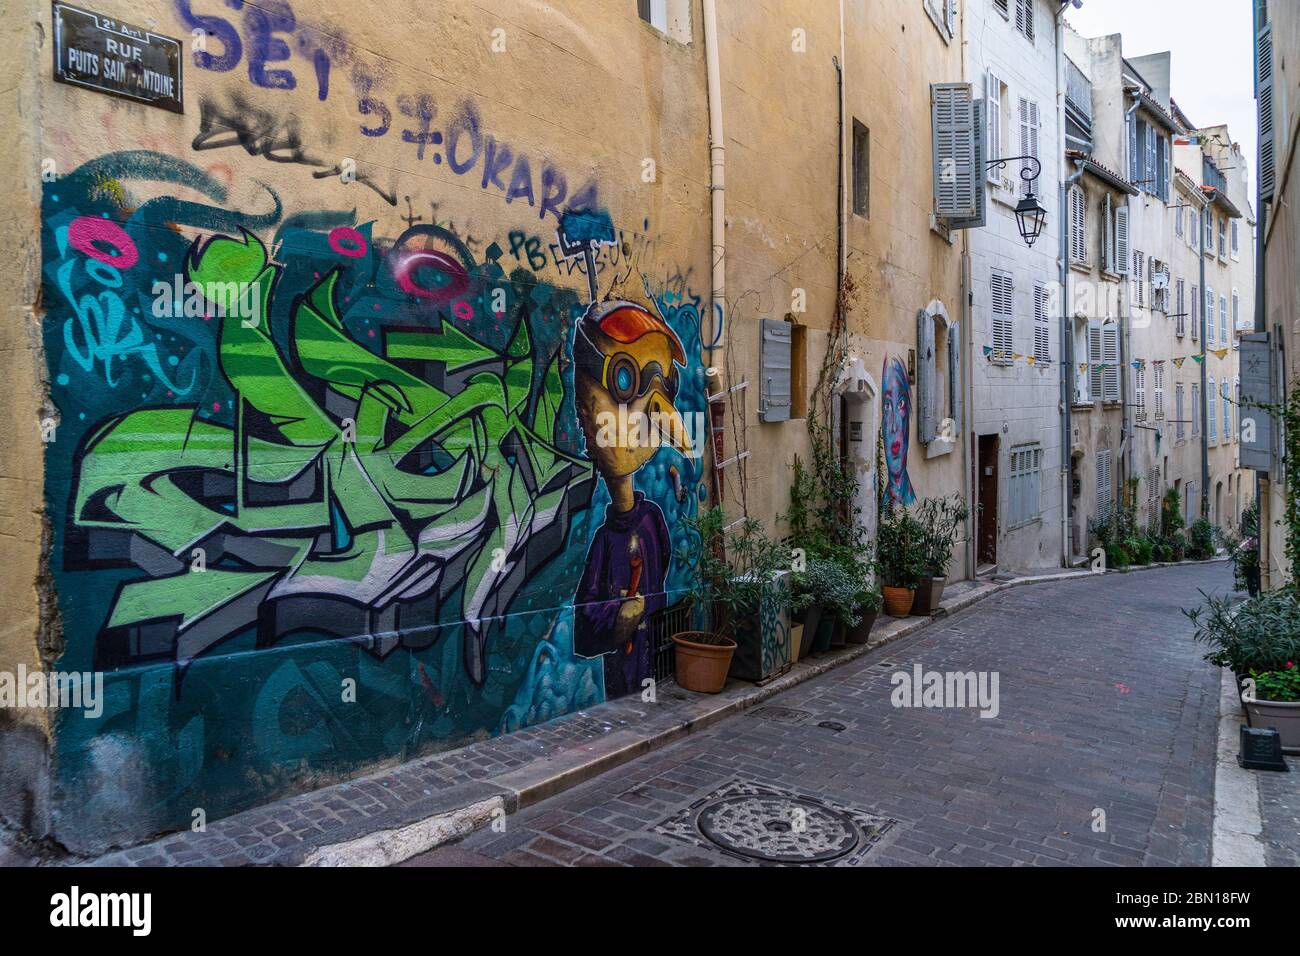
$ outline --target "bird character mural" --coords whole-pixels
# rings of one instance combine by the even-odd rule
[[[887,468],[887,483],[883,497],[886,502],[910,505],[915,502],[916,496],[907,469],[910,438],[910,417],[912,405],[911,389],[906,366],[899,357],[886,357],[883,373],[882,427],[885,463]]]
[[[671,554],[668,526],[659,505],[634,488],[634,474],[665,445],[689,454],[690,446],[682,417],[674,405],[686,356],[679,338],[658,313],[629,300],[610,300],[592,304],[575,326],[573,354],[576,411],[586,440],[587,452],[611,499],[603,521],[593,538],[575,600],[575,653],[585,657],[604,656],[605,697],[609,700],[637,689],[652,672],[648,617],[663,607]]]

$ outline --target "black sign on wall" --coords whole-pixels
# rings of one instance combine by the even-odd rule
[[[53,46],[55,80],[155,106],[183,114],[182,75],[182,46],[179,40],[60,2],[52,4],[54,41]]]

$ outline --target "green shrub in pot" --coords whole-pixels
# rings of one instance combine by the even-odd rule
[[[924,499],[919,506],[917,516],[921,531],[924,567],[924,573],[934,577],[945,577],[952,560],[952,551],[957,539],[957,532],[969,516],[967,505],[960,495],[955,494],[948,497]]]
[[[877,566],[882,583],[888,587],[915,589],[922,576],[928,572],[928,553],[926,547],[925,530],[908,509],[899,505],[890,505],[882,509],[879,518],[877,537]]]
[[[1266,592],[1237,604],[1227,597],[1217,597],[1201,592],[1204,600],[1198,608],[1183,610],[1195,626],[1194,639],[1212,647],[1204,659],[1217,666],[1227,667],[1241,678],[1253,671],[1265,672],[1286,669],[1286,663],[1300,661],[1300,591],[1293,587]]]

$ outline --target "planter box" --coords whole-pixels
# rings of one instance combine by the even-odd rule
[[[927,577],[923,578],[917,588],[911,612],[912,616],[931,616],[940,606],[945,585],[947,580],[946,576]]]
[[[730,675],[735,678],[755,682],[765,680],[787,669],[792,664],[791,633],[789,614],[788,571],[781,571],[774,577],[766,590],[758,612],[753,619],[735,628],[736,651],[732,659]],[[805,625],[805,633],[813,615],[810,609]]]
[[[1249,726],[1256,729],[1273,728],[1278,731],[1283,751],[1294,754],[1300,753],[1300,702],[1255,701],[1243,701]]]

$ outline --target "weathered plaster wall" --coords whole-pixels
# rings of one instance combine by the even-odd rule
[[[0,670],[16,676],[20,668],[39,672],[43,656],[56,652],[60,642],[58,622],[45,589],[38,589],[46,530],[42,522],[42,422],[53,418],[45,396],[44,372],[40,356],[39,215],[41,165],[38,133],[42,110],[37,81],[47,48],[40,4],[19,2],[6,11],[11,26],[0,39],[0,116],[5,117],[5,148],[0,151],[0,171],[8,188],[0,196],[0,219],[6,223],[10,250],[9,265],[0,277],[3,292],[0,322],[0,372],[10,409],[0,466],[0,611]],[[40,831],[46,826],[48,813],[44,787],[46,712],[39,709],[0,707],[0,818]]]

